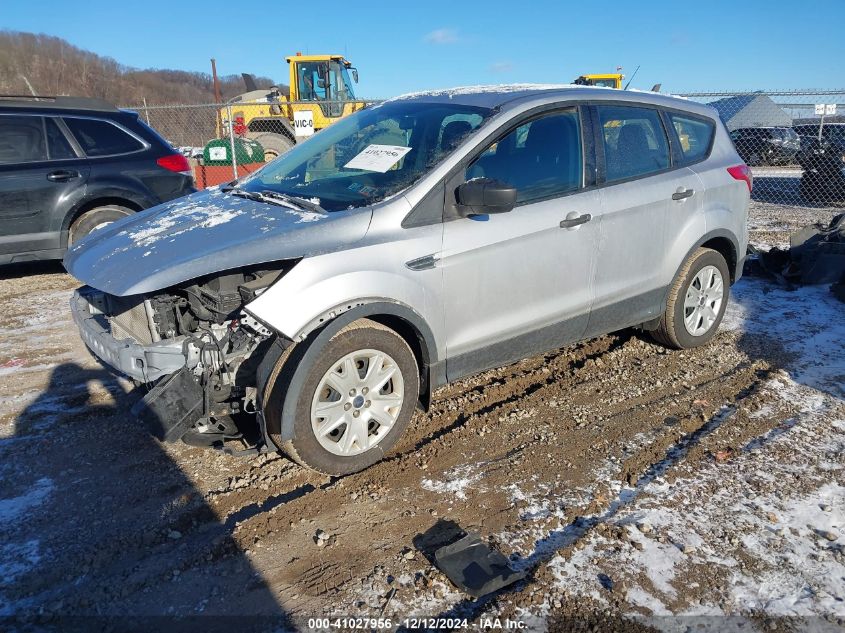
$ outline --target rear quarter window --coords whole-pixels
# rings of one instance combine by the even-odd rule
[[[145,147],[140,141],[109,121],[95,119],[73,118],[68,117],[63,119],[73,135],[77,140],[87,156],[92,157],[125,154],[141,150]]]
[[[715,125],[711,122],[703,119],[693,118],[670,112],[668,115],[677,134],[683,159],[683,164],[688,164],[702,160],[706,157],[710,148],[715,131]]]

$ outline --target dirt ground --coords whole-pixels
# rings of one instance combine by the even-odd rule
[[[436,623],[404,621],[414,616],[453,618],[471,628],[515,627],[557,630],[841,630],[845,619],[845,310],[826,288],[787,289],[747,276],[736,287],[722,330],[711,345],[691,351],[667,351],[633,330],[609,335],[491,371],[438,390],[429,414],[419,413],[392,457],[362,473],[336,480],[314,474],[273,453],[245,459],[181,444],[161,445],[133,421],[127,411],[138,396],[91,358],[77,336],[66,305],[75,283],[57,264],[0,270],[0,298],[5,311],[0,330],[0,610],[5,626],[90,630],[105,622],[119,630],[166,630],[176,622],[168,616],[238,616],[238,620],[198,619],[204,631],[222,622],[238,622],[236,630],[308,629],[312,616],[390,618],[394,628],[435,628]],[[477,532],[529,576],[502,591],[477,601],[460,592],[431,562],[432,549],[459,530]],[[749,226],[757,245],[783,244],[790,229],[834,215],[832,209],[800,210],[755,202]]]

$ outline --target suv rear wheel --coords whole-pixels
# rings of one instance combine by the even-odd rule
[[[331,475],[345,475],[364,469],[378,461],[393,447],[406,428],[414,412],[419,394],[419,372],[416,358],[405,340],[392,330],[369,319],[360,319],[340,330],[318,352],[310,366],[299,368],[306,373],[298,393],[283,393],[287,381],[282,370],[290,354],[283,354],[270,376],[265,392],[269,395],[265,409],[269,433],[276,444],[295,461],[309,468]],[[287,398],[295,398],[294,438],[284,442],[280,435],[281,410]]]
[[[666,309],[656,330],[651,335],[659,342],[669,347],[684,349],[699,346],[709,341],[715,334],[722,320],[729,296],[729,289],[730,278],[727,264],[723,256],[717,251],[706,248],[698,248],[686,261],[679,272],[670,290]]]
[[[68,247],[93,232],[115,221],[134,213],[131,209],[117,205],[105,205],[87,211],[78,217],[70,226],[68,240]]]

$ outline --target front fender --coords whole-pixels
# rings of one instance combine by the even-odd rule
[[[304,259],[289,273],[252,302],[245,307],[247,311],[291,340],[298,341],[304,340],[310,332],[324,325],[341,314],[361,306],[375,303],[401,305],[429,328],[441,320],[438,300],[431,287],[421,281],[426,277],[439,277],[439,271],[434,270],[417,273],[418,281],[409,276],[382,270],[357,270],[353,272],[339,272],[314,281],[309,259]],[[350,251],[344,251],[346,257],[353,256]]]

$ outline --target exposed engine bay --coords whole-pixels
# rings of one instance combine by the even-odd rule
[[[266,264],[201,278],[149,295],[118,297],[90,289],[81,293],[87,302],[92,315],[96,315],[115,341],[133,343],[145,350],[180,345],[182,358],[176,371],[162,372],[159,367],[146,367],[139,357],[131,369],[121,366],[116,367],[151,389],[133,409],[134,414],[151,424],[156,435],[164,441],[184,440],[191,444],[210,445],[225,439],[243,438],[243,428],[236,421],[258,412],[256,370],[265,353],[256,354],[256,349],[269,347],[275,337],[269,329],[243,310],[243,306],[251,302],[294,266],[296,261]]]

